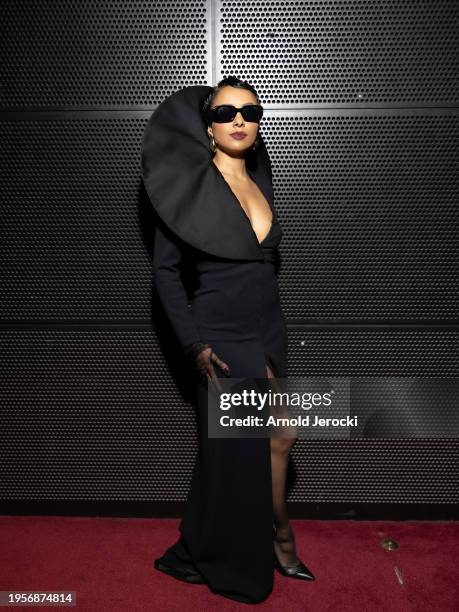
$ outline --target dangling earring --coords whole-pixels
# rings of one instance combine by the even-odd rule
[[[212,152],[215,152],[217,148],[215,140],[213,134],[210,139],[210,148]]]
[[[252,146],[253,151],[254,149],[255,151],[258,147],[259,143],[259,141],[257,137]]]

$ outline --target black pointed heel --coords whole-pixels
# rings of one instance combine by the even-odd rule
[[[315,579],[314,575],[311,572],[304,564],[300,559],[299,563],[295,566],[291,567],[283,566],[275,555],[275,567],[279,572],[281,574],[286,577],[294,578],[303,580],[314,581]]]
[[[281,564],[274,548],[275,567],[280,574],[287,577],[303,580],[314,581],[315,577],[310,570],[306,566],[300,559],[298,564],[294,566],[285,566]],[[276,527],[273,523],[274,535],[276,535]]]
[[[182,581],[193,584],[205,584],[205,581],[201,575],[197,571],[190,569],[180,569],[171,567],[166,565],[161,562],[161,559],[156,559],[154,562],[154,566],[156,569],[174,577],[175,578]]]

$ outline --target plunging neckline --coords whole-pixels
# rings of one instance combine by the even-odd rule
[[[259,242],[258,237],[253,227],[250,218],[242,206],[233,190],[231,188],[230,184],[227,182],[222,173],[215,163],[211,160],[210,162],[222,179],[232,195],[236,204],[239,208],[247,221],[252,232],[258,245],[261,246],[265,241],[271,233],[273,228],[275,215],[274,214],[274,208],[272,205],[270,200],[263,190],[254,178],[250,170],[247,167],[246,170],[250,178],[255,184],[258,188],[264,197],[270,209],[272,214],[270,227],[265,237]]]
[[[271,209],[272,214],[272,218],[271,222],[270,227],[267,234],[266,235],[259,244],[260,245],[262,245],[267,239],[270,235],[273,229],[274,223],[274,211],[275,210]],[[258,237],[257,240],[258,242]]]
[[[274,218],[274,214],[271,208],[272,217],[270,227],[266,236],[260,241],[259,242],[258,237],[253,227],[249,217],[241,207],[242,210],[246,217],[255,236],[256,240],[260,246],[262,245],[271,233],[273,226]]]

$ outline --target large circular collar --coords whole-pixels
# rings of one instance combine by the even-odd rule
[[[143,182],[152,205],[163,222],[184,241],[194,247],[215,256],[232,259],[263,260],[263,252],[249,219],[231,188],[213,161],[207,134],[207,128],[201,113],[201,104],[204,98],[213,88],[200,85],[187,87],[172,94],[159,105],[148,120],[143,136],[141,153]],[[258,133],[258,148],[247,153],[246,170],[264,194],[274,214],[271,165],[264,141]]]

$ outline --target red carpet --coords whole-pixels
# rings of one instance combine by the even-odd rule
[[[274,590],[266,601],[258,605],[243,604],[212,594],[206,585],[187,585],[152,568],[153,560],[178,538],[178,519],[154,519],[0,516],[1,553],[0,590],[74,590],[77,595],[77,604],[74,610],[96,612],[133,612],[138,611],[181,612],[190,610],[226,612],[253,608],[259,610],[325,612],[382,612],[415,611],[456,612],[459,608],[459,526],[451,522],[431,522],[316,521],[292,520],[296,535],[298,555],[317,577],[314,583],[285,578],[276,572]],[[401,545],[397,551],[387,552],[381,548],[380,541],[389,535]],[[27,608],[20,609],[48,610],[65,609],[53,607]],[[399,567],[402,585],[393,567]]]

